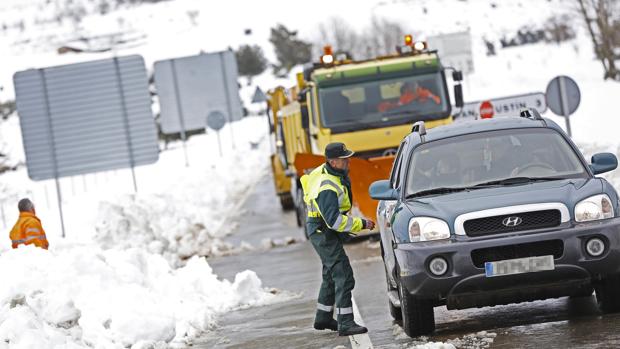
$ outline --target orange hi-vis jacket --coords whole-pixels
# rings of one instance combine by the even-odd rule
[[[46,249],[48,248],[48,242],[40,221],[32,212],[20,212],[19,219],[13,228],[10,233],[10,238],[12,241],[12,247],[16,249],[19,244],[24,244],[26,245],[33,244],[38,247]]]

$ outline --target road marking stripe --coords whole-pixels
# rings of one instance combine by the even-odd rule
[[[352,349],[372,349],[374,348],[367,332],[366,334],[355,335],[349,336],[349,337],[351,343]],[[358,308],[354,298],[352,297],[353,312],[355,320],[359,325],[363,326],[365,325]]]

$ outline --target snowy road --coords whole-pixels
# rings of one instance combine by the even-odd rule
[[[423,348],[430,342],[452,343],[458,348],[603,348],[620,347],[620,315],[601,315],[597,310],[594,298],[569,299],[565,298],[506,306],[448,312],[443,306],[435,309],[437,332],[429,338],[409,339],[392,320],[388,312],[383,269],[377,245],[366,241],[346,246],[357,278],[354,296],[364,321],[369,329],[373,348]],[[265,285],[299,293],[299,297],[284,303],[238,311],[222,316],[215,331],[195,342],[193,348],[319,348],[352,347],[349,340],[324,331],[316,331],[311,328],[317,292],[320,281],[319,260],[309,243],[303,242],[266,251],[258,250],[232,256],[209,259],[209,263],[219,277],[230,278],[237,272],[246,268],[255,270]],[[238,229],[233,235],[235,244],[244,241],[255,244],[265,238],[299,237],[301,233],[295,225],[294,213],[282,213],[274,196],[270,177],[266,177],[256,187],[238,218]]]

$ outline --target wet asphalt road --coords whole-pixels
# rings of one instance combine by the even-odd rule
[[[603,315],[598,312],[594,297],[572,299],[564,298],[511,305],[454,311],[449,311],[442,307],[435,308],[437,330],[432,336],[412,339],[406,336],[389,315],[383,268],[378,244],[366,240],[346,245],[356,278],[356,286],[353,294],[369,333],[374,348],[407,348],[430,341],[452,342],[459,348],[620,348],[620,314]],[[209,263],[220,277],[232,280],[237,272],[247,269],[255,270],[265,286],[297,293],[296,297],[286,302],[231,312],[220,317],[216,328],[194,343],[193,348],[334,348],[340,346],[351,348],[350,340],[330,332],[313,330],[312,325],[320,279],[320,262],[311,245],[305,241],[285,246],[251,251],[235,255],[208,259]],[[271,178],[267,176],[261,180],[235,219],[238,226],[226,241],[238,246],[242,240],[258,247],[267,239],[302,238],[302,231],[296,226],[294,212],[282,212],[273,190]]]

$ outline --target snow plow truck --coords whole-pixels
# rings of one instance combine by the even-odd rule
[[[415,42],[407,35],[403,46],[397,47],[396,53],[356,62],[343,54],[333,54],[331,47],[326,46],[319,62],[304,67],[303,73],[298,73],[296,85],[290,88],[278,87],[269,91],[267,95],[268,111],[273,151],[270,158],[276,192],[285,211],[295,209],[298,225],[305,228],[306,208],[300,181],[301,176],[325,162],[324,153],[325,146],[332,142],[342,142],[355,153],[350,163],[350,177],[354,194],[353,213],[374,219],[378,203],[369,197],[368,188],[372,182],[389,177],[396,150],[404,137],[411,132],[412,126],[416,121],[424,121],[427,128],[448,124],[452,122],[452,110],[446,75],[447,70],[452,70],[454,102],[457,107],[462,107],[463,103],[461,82],[462,74],[458,71],[442,65],[437,52],[428,50],[426,42]]]

